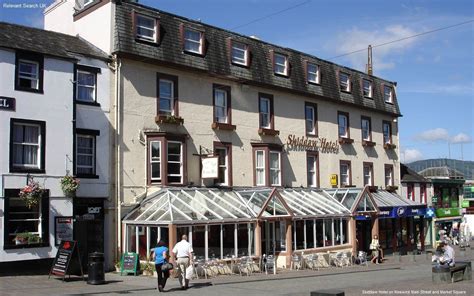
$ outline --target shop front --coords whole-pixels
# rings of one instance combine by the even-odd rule
[[[227,260],[250,256],[256,258],[271,255],[275,256],[279,267],[290,267],[291,255],[296,252],[307,253],[346,249],[351,249],[349,226],[350,212],[340,203],[322,190],[282,189],[278,190],[269,188],[233,190],[177,188],[163,189],[148,196],[122,220],[125,236],[124,241],[125,251],[138,253],[140,260],[147,260],[151,250],[161,238],[172,248],[183,234],[187,234],[197,260],[205,261],[212,260]]]
[[[444,239],[453,237],[453,229],[458,229],[462,221],[462,216],[461,209],[456,207],[457,208],[442,208],[436,209],[435,213],[436,217],[434,220],[434,228],[435,228],[434,232],[435,236],[436,244],[440,242]]]
[[[398,252],[403,255],[410,251],[423,251],[425,248],[425,239],[427,232],[427,227],[425,219],[426,209],[426,205],[421,204],[401,197],[394,193],[381,190],[372,193],[374,199],[379,209],[378,217],[379,231],[379,239],[382,249],[384,249],[384,254],[388,254]]]

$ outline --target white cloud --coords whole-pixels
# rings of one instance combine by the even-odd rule
[[[330,42],[329,46],[335,49],[335,55],[348,53],[360,49],[367,48],[369,44],[373,46],[382,44],[416,34],[416,31],[406,26],[400,25],[391,25],[379,30],[372,31],[362,30],[356,27],[340,34],[334,40]],[[395,62],[390,60],[389,55],[395,52],[402,52],[412,47],[419,39],[414,38],[373,48],[373,60],[374,70],[381,70],[395,67]],[[353,54],[343,57],[348,60],[352,67],[364,71],[367,60],[367,53],[365,51],[357,54]]]
[[[443,128],[438,128],[429,130],[426,131],[421,133],[416,136],[416,139],[419,140],[430,142],[443,141],[447,141],[450,139],[449,134],[447,130]]]
[[[451,138],[451,143],[457,144],[466,143],[470,143],[472,140],[469,136],[463,133],[459,133]]]
[[[422,153],[419,150],[415,149],[406,149],[402,152],[403,158],[403,162],[408,163],[418,160],[422,159],[423,157]]]

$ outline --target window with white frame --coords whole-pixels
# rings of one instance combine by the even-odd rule
[[[339,82],[340,90],[346,92],[350,92],[350,76],[347,74],[343,72],[339,72]]]
[[[363,168],[364,186],[369,185],[367,186],[372,186],[373,184],[372,168],[372,164],[365,164],[364,163]]]
[[[271,108],[270,103],[271,105],[270,99],[264,97],[260,97],[259,99],[259,103],[260,123],[260,127],[263,128],[271,128]]]
[[[157,41],[157,24],[156,19],[138,14],[136,14],[136,24],[135,22],[136,30],[136,37],[143,40],[155,42]]]
[[[390,86],[384,85],[384,98],[385,102],[389,103],[393,103],[393,88]]]
[[[319,72],[319,65],[312,63],[307,62],[307,78],[308,82],[318,84],[320,83]]]
[[[159,79],[159,114],[162,115],[174,115],[174,82],[170,80],[163,79]]]
[[[280,54],[274,53],[274,72],[277,74],[288,76],[288,63],[287,56]]]
[[[150,141],[150,168],[151,180],[154,181],[161,181],[161,141]]]
[[[95,142],[96,138],[92,135],[88,135],[76,134],[76,175],[95,175]]]
[[[94,2],[94,0],[84,0],[84,7]]]
[[[219,156],[218,157],[218,177],[216,181],[217,186],[218,185],[229,185],[228,174],[229,161],[228,158],[228,148],[226,147],[217,147],[214,149],[215,155]]]
[[[372,82],[370,80],[364,79],[363,80],[363,93],[364,97],[372,98]]]
[[[20,59],[18,62],[18,86],[25,88],[39,90],[40,86],[40,82],[39,63],[35,61]]]
[[[339,137],[346,138],[349,136],[348,133],[348,115],[345,113],[338,112],[338,127]]]
[[[40,169],[42,161],[43,154],[41,150],[44,149],[42,144],[44,131],[42,129],[40,124],[29,123],[25,122],[18,122],[12,121],[12,156],[11,163],[13,168],[28,169]]]
[[[168,183],[177,183],[182,184],[183,180],[183,151],[182,142],[168,141],[167,144],[167,170],[168,168],[167,175]]]
[[[361,120],[362,139],[362,140],[367,141],[371,141],[371,129],[370,131],[371,126],[370,119],[368,118],[363,117]]]
[[[203,33],[198,31],[187,28],[185,28],[184,31],[184,50],[188,52],[200,54],[202,54],[203,44]]]
[[[310,187],[317,187],[317,156],[315,155],[308,155],[307,158],[307,186]]]
[[[391,126],[390,122],[383,122],[383,138],[384,144],[391,144]]]
[[[214,91],[214,102],[215,122],[224,123],[228,123],[228,104],[227,91],[222,89],[215,88]]]
[[[256,178],[255,178],[257,187],[258,186],[265,186],[265,151],[263,150],[256,150],[255,153],[255,170]]]
[[[248,64],[248,46],[245,44],[238,42],[232,41],[231,56],[231,62],[235,64],[247,66]]]
[[[315,125],[316,119],[315,121],[316,114],[315,116],[316,112],[315,107],[310,105],[306,105],[305,108],[306,131],[307,134],[314,135],[316,134],[316,123]]]
[[[280,156],[281,158],[281,154],[280,152],[270,151],[269,156],[270,154],[270,186],[280,186],[281,184],[281,170],[280,166],[281,162]]]
[[[349,186],[350,184],[350,164],[347,162],[341,162],[340,165],[340,173],[341,185],[344,186]]]
[[[386,165],[385,168],[385,186],[393,186],[393,166],[390,166]]]
[[[89,102],[94,102],[96,99],[96,73],[86,71],[77,69],[77,95],[76,99],[80,101]]]

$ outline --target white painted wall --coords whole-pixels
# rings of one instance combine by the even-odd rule
[[[100,131],[100,135],[96,137],[96,174],[100,177],[97,179],[81,179],[81,184],[76,195],[79,197],[109,197],[109,187],[110,179],[109,179],[111,167],[110,160],[110,148],[111,124],[109,120],[110,110],[110,85],[111,74],[106,62],[98,60],[86,58],[82,58],[77,64],[100,68],[102,72],[97,74],[97,102],[101,106],[92,106],[76,104],[77,111],[76,114],[76,128],[91,129]]]
[[[113,12],[113,5],[112,1],[97,9],[91,13],[80,18],[75,21],[73,19],[75,0],[58,0],[47,8],[44,13],[45,17],[45,29],[67,34],[72,35],[78,35],[93,44],[108,54],[111,50],[112,46]]]
[[[45,15],[44,22],[44,29],[47,30],[58,32],[70,35],[75,35],[75,31],[73,22],[74,6],[74,1],[66,0],[55,0],[49,7],[45,9],[44,14]]]
[[[44,94],[39,94],[14,90],[15,60],[15,51],[0,50],[0,96],[12,97],[16,99],[16,112],[0,111],[0,124],[2,137],[0,137],[0,169],[2,181],[0,191],[0,210],[4,212],[4,188],[22,188],[26,183],[26,174],[9,172],[10,118],[46,121],[46,148],[45,174],[33,174],[34,179],[40,183],[43,187],[50,190],[50,206],[58,216],[72,216],[72,200],[64,198],[58,180],[66,173],[66,155],[72,156],[72,114],[73,110],[72,81],[73,62],[69,61],[49,58],[44,58]],[[4,250],[0,248],[0,261],[26,260],[40,258],[51,257],[55,255],[56,251],[54,244],[54,217],[50,210],[49,223],[49,236],[50,248]],[[4,246],[3,236],[4,224],[3,213],[0,217],[1,232],[0,237],[0,246]]]

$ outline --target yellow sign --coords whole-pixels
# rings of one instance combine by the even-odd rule
[[[338,185],[338,175],[336,174],[331,174],[330,181],[331,185]]]

